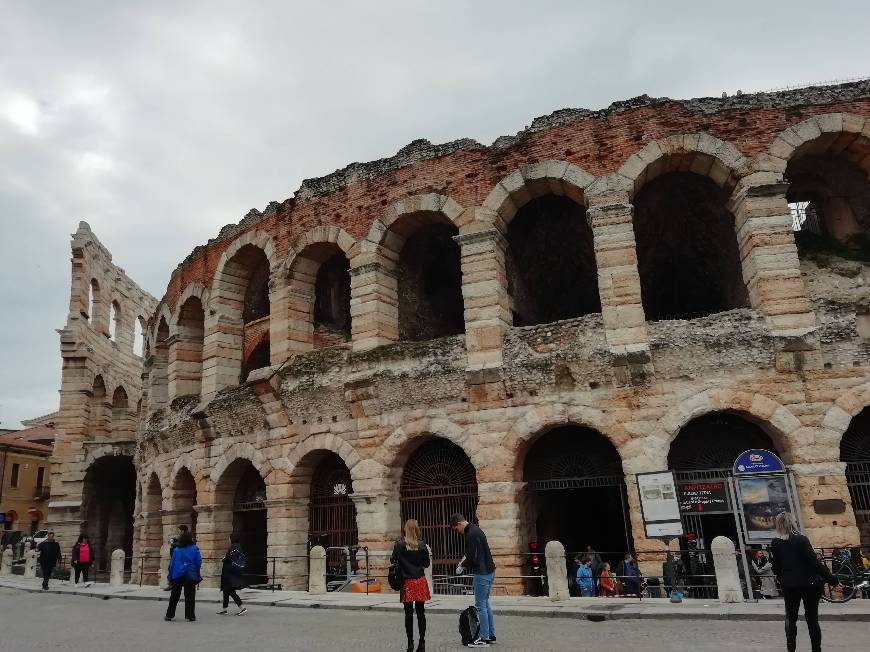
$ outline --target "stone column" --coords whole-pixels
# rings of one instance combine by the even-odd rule
[[[614,379],[617,385],[628,385],[647,378],[653,373],[645,316],[641,299],[641,286],[637,263],[636,245],[633,228],[633,205],[629,203],[627,195],[604,194],[590,196],[587,216],[593,235],[599,290],[606,340],[613,357],[613,367]]]
[[[743,592],[740,580],[734,543],[726,537],[718,536],[713,540],[711,547],[720,603],[738,603],[743,601]]]
[[[734,216],[744,278],[752,307],[763,312],[772,331],[779,335],[802,335],[814,329],[816,321],[799,268],[799,261],[792,228],[792,218],[785,195],[788,185],[782,182],[782,173],[758,172],[740,179],[729,200],[728,207]]]
[[[311,594],[326,594],[326,554],[325,549],[321,546],[314,546],[309,553],[310,557],[308,583],[308,592]]]
[[[491,227],[480,230],[465,232],[453,238],[461,246],[462,288],[468,361],[468,370],[474,370],[501,367],[503,362],[502,355],[502,346],[504,335],[512,324],[507,287],[505,260],[506,238],[496,229]],[[470,227],[478,226],[479,222],[471,222]]]
[[[209,401],[220,389],[239,385],[242,363],[243,333],[244,328],[241,322],[241,312],[233,309],[233,314],[227,314],[219,311],[232,309],[221,305],[213,316],[209,310],[206,315],[206,319],[203,352],[202,381],[202,398]]]
[[[287,279],[273,272],[271,280],[272,287],[270,291],[270,318],[269,327],[270,349],[270,365],[275,366],[280,365],[297,352],[293,346],[293,340],[291,336],[293,325],[293,299]]]
[[[37,555],[37,551],[33,550],[29,550],[25,555],[25,567],[24,578],[36,578]]]
[[[838,462],[791,464],[788,469],[793,472],[800,505],[802,522],[805,532],[816,548],[834,548],[854,545],[860,541],[860,533],[857,526],[845,475],[846,463]]]
[[[546,545],[545,550],[549,596],[552,601],[563,601],[569,598],[569,593],[566,569],[565,549],[562,543],[558,541],[549,541]]]
[[[13,553],[10,547],[6,547],[0,554],[0,576],[7,576],[12,574],[12,569]]]
[[[525,486],[523,482],[499,482],[483,481],[478,483],[479,502],[477,508],[477,516],[480,527],[485,533],[497,566],[496,583],[512,595],[521,595],[526,591],[525,583],[520,577],[530,569],[525,562],[528,542],[526,534],[521,531],[522,518],[521,507],[522,491]]]
[[[286,289],[287,331],[286,344],[283,345],[286,350],[285,358],[312,350],[314,338],[313,309],[315,298],[315,290],[316,270],[312,270],[311,274],[304,273],[304,269],[294,269],[290,287]],[[314,262],[301,258],[296,261],[297,267],[306,267]]]
[[[285,590],[305,590],[308,584],[308,553],[307,549],[308,533],[308,518],[309,498],[280,498],[267,500],[267,526],[268,530],[267,557],[277,557],[275,566],[276,582],[281,583]],[[275,494],[269,485],[270,495]],[[271,567],[266,570],[271,573]]]
[[[227,507],[202,504],[194,506],[194,510],[198,513],[197,524],[197,543],[204,561],[201,572],[203,579],[202,586],[215,588],[219,585],[221,565],[221,561],[229,536],[232,532],[233,518],[231,509]]]
[[[395,261],[387,256],[388,252],[379,246],[377,252],[365,254],[361,253],[351,259],[351,296],[350,307],[352,323],[352,346],[354,351],[364,351],[398,340],[398,313],[397,280],[395,269]]]
[[[390,591],[386,578],[393,546],[400,534],[401,524],[401,516],[398,492],[388,490],[388,481],[383,480],[370,483],[354,481],[355,492],[350,496],[356,507],[359,546],[368,546],[370,569],[370,575],[381,579],[381,584],[384,591]],[[366,489],[365,484],[377,485]],[[366,569],[360,568],[361,573]]]
[[[125,560],[125,553],[123,549],[117,549],[112,552],[111,558],[110,577],[110,586],[118,586],[123,585]]]

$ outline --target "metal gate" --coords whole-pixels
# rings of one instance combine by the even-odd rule
[[[238,481],[233,504],[233,531],[241,537],[240,544],[248,559],[245,578],[249,585],[258,585],[266,583],[268,579],[267,566],[267,516],[265,503],[266,497],[266,489],[264,481],[254,466],[249,465]]]
[[[322,545],[327,551],[326,559],[328,580],[334,580],[345,576],[347,572],[345,553],[341,548],[349,548],[350,554],[351,570],[357,570],[355,549],[358,544],[358,535],[355,505],[350,497],[353,492],[351,476],[349,470],[342,459],[336,454],[330,453],[318,464],[312,479],[309,515],[309,545]]]
[[[432,549],[432,565],[435,593],[449,593],[461,590],[448,581],[464,553],[465,542],[463,537],[450,529],[449,520],[451,514],[458,512],[464,515],[469,522],[476,522],[476,511],[478,500],[478,487],[474,467],[462,449],[451,442],[439,438],[423,444],[410,458],[403,474],[400,492],[401,517],[402,523],[409,518],[415,518],[420,525],[422,538]]]
[[[860,542],[862,546],[870,546],[870,461],[846,464],[846,478],[856,521],[860,534]]]

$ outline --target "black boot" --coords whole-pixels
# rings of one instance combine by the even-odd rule
[[[416,652],[425,652],[425,639],[421,638],[416,649]]]
[[[409,639],[407,645],[407,652],[414,652],[414,646],[413,639]]]

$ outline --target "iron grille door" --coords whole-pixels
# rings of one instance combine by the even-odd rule
[[[355,550],[358,543],[358,532],[355,506],[350,496],[353,492],[351,474],[343,461],[337,454],[329,454],[318,466],[313,475],[309,516],[309,542],[313,545],[321,545],[327,549],[327,574],[333,579],[346,576],[346,566],[345,552],[340,548],[348,548],[352,571],[357,569]]]

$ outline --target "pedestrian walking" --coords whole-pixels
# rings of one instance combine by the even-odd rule
[[[89,582],[89,570],[93,562],[93,550],[86,535],[82,534],[78,539],[72,550],[70,562],[74,570],[74,584],[78,584],[81,577],[87,585]]]
[[[760,591],[762,598],[766,599],[777,598],[779,594],[772,565],[769,558],[761,551],[755,559],[756,568],[760,583]]]
[[[494,580],[495,566],[485,534],[477,525],[469,523],[461,513],[454,513],[450,518],[450,526],[455,531],[465,535],[466,543],[465,559],[456,568],[457,574],[461,574],[467,569],[473,576],[473,588],[475,599],[475,606],[478,612],[480,623],[480,631],[478,640],[469,643],[467,647],[483,647],[496,642],[496,636],[493,615],[489,600]]]
[[[195,621],[195,590],[197,585],[202,579],[200,573],[202,559],[200,551],[193,541],[191,536],[187,531],[179,536],[177,544],[171,555],[168,573],[168,577],[171,588],[169,603],[165,617],[166,622],[174,619],[177,604],[183,590],[185,603],[185,618],[190,622]]]
[[[425,577],[425,568],[429,567],[431,562],[428,548],[421,538],[419,525],[416,519],[408,519],[403,526],[403,536],[395,543],[391,557],[391,564],[397,564],[403,579],[399,597],[403,604],[405,617],[405,628],[407,639],[407,652],[414,652],[413,623],[416,614],[419,638],[416,652],[425,652],[425,638],[427,626],[425,611],[425,604],[431,597],[428,583]]]
[[[640,574],[631,553],[626,553],[624,559],[617,568],[617,575],[623,586],[623,595],[640,595]]]
[[[600,554],[594,549],[592,545],[587,544],[586,549],[585,556],[591,560],[591,568],[593,575],[593,581],[595,586],[597,587],[597,582],[600,575],[603,564],[603,560]]]
[[[581,566],[583,566],[583,558],[579,554],[574,556],[571,569],[568,574],[569,595],[572,597],[580,597],[581,593],[578,581],[578,573]]]
[[[576,580],[580,593],[581,597],[594,597],[594,580],[592,568],[592,562],[590,558],[585,558],[577,570],[577,576]]]
[[[55,539],[55,533],[51,530],[47,536],[46,540],[40,543],[37,547],[38,559],[43,578],[42,589],[46,591],[49,587],[49,581],[54,569],[61,557],[61,552],[59,544]]]
[[[611,572],[609,563],[605,562],[602,566],[598,584],[599,588],[598,595],[601,597],[615,597],[617,593],[616,582]]]
[[[244,572],[247,565],[247,559],[240,546],[240,536],[234,532],[230,537],[230,546],[223,560],[220,584],[223,598],[222,609],[216,613],[225,616],[228,612],[229,599],[232,598],[238,609],[237,616],[244,615],[247,611],[236,591],[245,587]]]
[[[170,545],[170,560],[172,554],[177,546],[178,541],[180,536],[189,531],[188,526],[184,524],[180,524],[178,527],[178,535],[170,537],[169,543]],[[171,591],[172,587],[171,584],[162,589],[165,591]]]
[[[771,544],[772,564],[773,570],[781,585],[785,602],[786,620],[785,628],[787,652],[796,652],[797,622],[801,601],[804,606],[804,616],[810,637],[812,652],[821,652],[822,634],[818,619],[818,608],[824,582],[836,587],[839,583],[826,566],[817,557],[808,538],[798,532],[797,525],[791,513],[785,512],[778,514],[775,521],[776,535]]]

